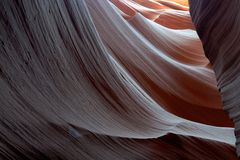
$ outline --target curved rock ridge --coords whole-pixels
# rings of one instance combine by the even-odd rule
[[[190,0],[190,5],[192,18],[194,23],[196,27],[197,32],[203,44],[204,50],[206,55],[210,61],[212,65],[217,78],[218,87],[221,94],[223,105],[224,110],[228,112],[231,119],[233,120],[235,129],[235,133],[237,140],[236,144],[238,156],[240,156],[240,147],[239,143],[240,139],[239,124],[239,109],[240,91],[239,82],[240,64],[239,66],[240,59],[239,52],[240,44],[239,46],[240,38],[240,9],[240,2],[237,0],[228,1],[224,0],[220,1],[216,0],[209,1],[205,0]]]
[[[10,0],[1,0],[0,5],[0,105],[0,159],[40,159],[94,160],[107,159],[137,159],[152,160],[163,159],[170,160],[181,159],[192,160],[213,159],[232,160],[237,159],[235,152],[235,140],[233,124],[222,108],[222,104],[217,85],[219,78],[215,79],[216,66],[209,57],[212,66],[204,53],[208,54],[205,43],[201,44],[199,37],[199,26],[195,24],[198,32],[197,34],[190,18],[187,1],[151,0],[120,0],[70,0],[34,0],[30,1]],[[197,3],[191,8],[193,19],[197,19],[195,5],[202,5]]]
[[[117,12],[110,9],[108,4],[103,2],[91,4],[91,1],[87,1],[90,7],[90,12],[93,17],[94,23],[101,37],[114,55],[131,73],[156,101],[160,102],[164,108],[173,113],[188,119],[208,124],[223,126],[232,126],[232,123],[227,115],[222,109],[220,97],[216,85],[215,75],[210,67],[209,69],[209,62],[204,54],[201,43],[195,31],[193,30],[173,30],[159,25],[147,19],[139,13],[133,14],[132,19],[127,19],[128,23],[118,15],[113,13]],[[101,9],[102,6],[109,9]],[[138,69],[144,66],[144,70]],[[180,76],[177,81],[175,79]],[[172,101],[173,96],[175,100]],[[100,16],[99,12],[102,12]],[[185,112],[187,110],[190,112]],[[210,118],[214,116],[215,118]]]

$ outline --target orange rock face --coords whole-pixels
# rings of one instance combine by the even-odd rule
[[[215,75],[209,66],[209,62],[204,53],[201,42],[197,35],[193,36],[187,34],[195,34],[195,29],[188,10],[188,4],[184,1],[177,2],[177,1],[130,1],[124,0],[126,1],[111,1],[124,13],[129,16],[127,19],[130,24],[145,38],[155,47],[162,52],[158,55],[149,49],[143,54],[150,59],[149,66],[149,70],[153,70],[155,66],[155,74],[160,75],[155,78],[160,80],[154,81],[152,75],[147,74],[151,72],[146,68],[143,70],[137,69],[141,66],[134,65],[138,58],[134,58],[134,54],[128,54],[123,48],[121,52],[119,49],[114,50],[115,46],[112,41],[113,38],[120,42],[122,40],[115,35],[108,35],[108,30],[100,29],[101,34],[106,35],[105,42],[110,46],[114,53],[123,63],[142,86],[158,103],[162,104],[165,109],[174,114],[187,119],[198,122],[208,124],[220,126],[233,126],[232,122],[229,118],[227,114],[223,111],[222,104],[215,79]],[[165,83],[169,83],[167,87],[159,83],[162,81]],[[159,18],[155,19],[148,15],[154,15]],[[130,62],[126,59],[134,59],[134,62]],[[169,79],[161,75],[162,71]],[[137,50],[135,52],[136,56],[138,56]],[[168,59],[160,55],[162,55],[170,58]],[[118,6],[120,2],[122,6]],[[98,29],[98,24],[95,25]],[[126,41],[120,43],[124,44]]]

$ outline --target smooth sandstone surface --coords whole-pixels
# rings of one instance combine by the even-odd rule
[[[174,160],[178,159],[195,160],[227,159],[232,160],[237,159],[235,148],[236,139],[234,133],[238,135],[237,88],[238,58],[237,53],[238,49],[237,45],[238,21],[236,7],[233,2],[225,6],[216,1],[217,7],[213,6],[213,2],[190,0],[190,15],[188,2],[184,0],[79,0],[63,1],[35,0],[31,1],[1,0],[0,5],[0,105],[1,112],[0,119],[0,158],[5,159],[58,159],[87,160],[138,159],[155,160],[159,159]],[[229,25],[221,26],[227,20],[233,28],[230,33]],[[227,114],[223,109],[227,110],[234,121],[235,126]],[[223,21],[220,17],[223,11],[227,11],[228,15],[223,16]],[[216,16],[211,13],[215,10]],[[231,39],[231,34],[236,37]]]
[[[206,57],[210,60],[217,79],[217,85],[220,92],[224,110],[227,112],[234,123],[235,133],[237,140],[236,142],[238,155],[240,155],[239,136],[240,136],[239,127],[239,102],[240,98],[239,79],[240,67],[239,63],[240,59],[239,52],[240,32],[239,27],[240,29],[240,2],[236,0],[230,1],[223,0],[221,1],[214,0],[212,1],[203,0],[203,1],[194,0],[190,0],[190,10],[193,21],[196,27],[197,32],[202,42]]]

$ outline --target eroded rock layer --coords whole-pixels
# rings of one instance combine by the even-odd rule
[[[240,2],[237,0],[228,1],[226,0],[217,1],[219,0],[190,0],[191,14],[198,34],[203,44],[204,50],[206,55],[210,61],[212,65],[216,75],[219,89],[223,103],[223,107],[229,114],[230,118],[234,121],[235,131],[237,142],[236,141],[238,155],[240,155],[240,147],[239,143],[240,139],[240,129],[239,125],[240,111],[239,104],[240,106],[240,85],[239,81],[240,77],[239,75],[240,71],[240,55],[239,57],[240,47],[239,43],[240,41]]]
[[[182,159],[196,160],[209,159],[237,159],[235,152],[235,136],[232,122],[222,108],[222,104],[212,66],[206,57],[200,40],[191,21],[186,1],[152,0],[146,1],[118,0],[61,0],[57,1],[43,0],[24,1],[12,0],[1,0],[0,5],[0,110],[0,158],[5,159],[68,159],[72,160],[129,159],[165,159],[169,160]]]

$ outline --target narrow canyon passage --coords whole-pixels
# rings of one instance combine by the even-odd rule
[[[188,1],[183,0],[33,0],[0,0],[0,96],[0,158],[10,160],[46,159],[83,160],[118,160],[133,159],[154,160],[174,160],[178,159],[195,160],[233,160],[237,159],[238,143],[238,98],[238,67],[239,17],[238,12],[239,2],[234,0],[230,3],[225,0],[221,1],[193,0]]]

